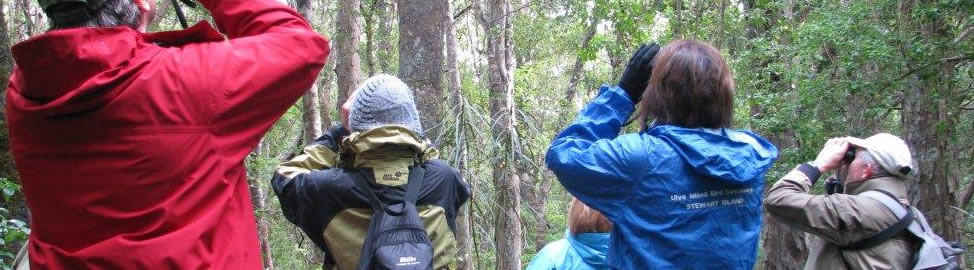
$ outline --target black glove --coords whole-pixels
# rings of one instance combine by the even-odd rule
[[[634,103],[638,103],[647,86],[653,67],[653,60],[661,47],[655,43],[649,45],[643,44],[633,54],[628,62],[625,70],[622,75],[618,84],[629,96]]]
[[[349,135],[348,131],[340,124],[335,124],[324,134],[315,140],[314,144],[324,145],[336,153],[338,153],[341,142],[345,137]]]

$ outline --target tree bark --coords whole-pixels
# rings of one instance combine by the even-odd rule
[[[910,147],[916,167],[908,181],[911,193],[911,202],[923,211],[933,229],[947,241],[957,241],[962,239],[963,216],[951,207],[961,195],[959,189],[959,179],[953,177],[954,154],[951,150],[950,136],[955,133],[958,112],[952,102],[956,102],[951,83],[954,72],[952,63],[940,61],[925,68],[932,69],[915,73],[908,78],[908,85],[904,92],[903,104],[901,114],[902,127],[904,131],[904,139]],[[921,24],[912,21],[911,15],[918,2],[926,4],[930,1],[913,1],[905,0],[900,2],[900,23],[907,34],[920,35],[924,41],[940,41],[949,42],[951,38],[942,18],[933,19]],[[934,59],[943,59],[945,50],[939,50],[931,56],[910,58],[907,54],[908,65],[914,68]]]
[[[391,61],[393,54],[391,41],[394,37],[392,33],[392,29],[393,17],[391,15],[395,10],[395,0],[376,0],[375,11],[377,19],[377,30],[376,34],[378,39],[376,43],[376,60],[378,67],[378,72],[385,73],[392,73]]]
[[[270,229],[270,223],[264,214],[266,209],[266,194],[262,185],[258,179],[250,177],[257,174],[249,171],[248,178],[251,198],[255,213],[258,225],[258,235],[261,252],[263,256],[263,269],[268,270],[273,270],[275,267],[269,241]],[[254,150],[254,154],[259,157],[266,155],[264,138],[262,138]]]
[[[0,108],[6,108],[6,92],[9,78],[14,68],[14,61],[10,50],[11,42],[6,19],[6,15],[3,10],[4,4],[3,0],[0,0],[0,48],[4,48],[0,53],[0,83]],[[18,177],[10,151],[8,128],[6,126],[6,110],[0,111],[0,152],[0,176],[16,182]]]
[[[457,43],[456,28],[452,16],[444,16],[444,28],[447,29],[446,44],[446,61],[449,73],[449,88],[452,98],[452,115],[456,117],[455,126],[455,140],[458,154],[457,159],[457,168],[463,178],[466,174],[466,163],[468,155],[466,141],[464,112],[465,110],[463,96],[461,90],[461,85],[459,69],[457,57]],[[473,202],[472,197],[456,216],[458,229],[457,235],[458,249],[458,257],[459,263],[456,269],[465,270],[470,270],[474,269],[475,264],[472,258],[471,253],[473,249],[473,242],[471,226],[469,217],[471,208],[470,206]],[[472,190],[474,185],[469,183]]]
[[[439,145],[440,137],[442,113],[443,85],[444,39],[445,35],[444,26],[445,17],[449,16],[449,2],[445,0],[401,0],[398,7],[399,29],[399,77],[415,91],[414,96],[426,137],[432,140],[434,145]]]
[[[805,263],[809,251],[806,239],[804,233],[793,229],[788,225],[781,222],[772,216],[765,214],[764,217],[765,222],[762,232],[763,249],[765,253],[764,269],[769,270],[793,270],[802,269]]]
[[[520,215],[520,181],[516,170],[514,152],[515,143],[513,91],[513,46],[512,23],[507,15],[510,10],[510,4],[505,0],[489,0],[486,19],[482,21],[486,31],[489,92],[489,108],[491,119],[492,142],[496,145],[493,156],[498,158],[493,167],[492,177],[496,191],[496,204],[494,222],[494,238],[497,262],[495,269],[500,270],[521,269],[522,233]]]
[[[549,174],[550,171],[541,172],[540,178],[535,182],[532,174],[539,173],[531,169],[527,163],[521,162],[518,169],[521,173],[521,196],[527,203],[530,208],[535,221],[534,232],[534,242],[535,252],[539,251],[544,247],[547,242],[547,232],[549,225],[545,215],[548,201],[547,201],[553,181],[554,176]]]
[[[317,83],[317,79],[310,89],[303,95],[302,102],[302,114],[304,142],[310,144],[316,138],[322,134],[322,121],[320,109]],[[296,0],[295,2],[297,11],[301,14],[304,19],[310,23],[314,21],[314,13],[312,10],[310,0]]]
[[[361,32],[361,27],[358,22],[358,19],[361,15],[359,10],[360,4],[360,0],[343,0],[339,3],[338,14],[336,21],[335,50],[337,52],[338,58],[336,63],[337,90],[338,98],[336,104],[336,110],[340,111],[342,105],[360,83],[361,60],[358,52]]]
[[[684,36],[684,29],[683,14],[682,16],[683,10],[683,0],[673,0],[673,7],[675,12],[675,16],[673,22],[671,23],[673,31],[673,37],[677,39],[682,39]]]
[[[336,72],[335,61],[334,57],[328,57],[325,65],[321,72],[322,72],[320,80],[319,95],[319,103],[321,107],[319,111],[322,124],[322,132],[327,131],[332,125],[334,120],[331,117],[331,101],[331,94],[333,82]]]
[[[377,4],[378,1],[374,1],[366,10],[366,2],[360,3],[360,8],[363,13],[365,36],[366,42],[364,51],[365,57],[365,65],[369,78],[375,74],[375,49],[374,42],[376,38],[375,33],[375,27]]]

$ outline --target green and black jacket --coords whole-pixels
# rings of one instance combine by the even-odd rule
[[[408,177],[408,168],[419,162],[426,168],[423,186],[417,204],[419,212],[434,247],[434,269],[455,269],[456,257],[455,219],[459,209],[469,198],[469,187],[462,181],[458,171],[437,157],[437,152],[428,142],[402,126],[391,125],[377,128],[361,133],[354,133],[343,139],[341,126],[334,128],[311,145],[306,147],[301,155],[279,165],[272,181],[273,188],[279,199],[285,217],[304,231],[317,246],[325,252],[325,269],[353,269],[357,266],[372,214],[372,209],[364,192],[353,181],[367,180],[380,199],[387,203],[401,202]]]

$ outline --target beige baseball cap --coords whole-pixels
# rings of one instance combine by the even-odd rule
[[[852,137],[846,137],[847,141],[853,145],[867,150],[877,164],[881,166],[886,171],[892,175],[905,179],[907,175],[913,170],[913,161],[909,147],[904,140],[894,135],[887,133],[880,133],[863,139]]]

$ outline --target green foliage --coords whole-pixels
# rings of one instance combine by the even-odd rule
[[[12,262],[16,256],[17,248],[25,243],[30,232],[30,229],[24,221],[12,218],[8,209],[0,206],[0,269],[10,269]],[[22,188],[17,184],[5,178],[0,178],[0,190],[2,190],[3,201],[8,202]]]

